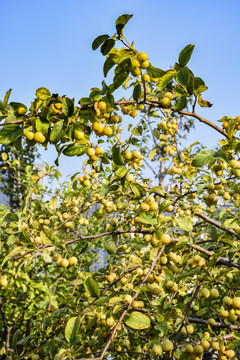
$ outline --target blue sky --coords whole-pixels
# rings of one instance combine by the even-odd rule
[[[13,89],[11,100],[22,102],[29,106],[30,102],[35,96],[35,90],[42,86],[49,88],[52,93],[65,94],[76,99],[87,96],[91,87],[100,86],[103,77],[102,68],[104,57],[97,51],[93,52],[91,48],[92,41],[100,34],[113,34],[115,30],[115,19],[124,12],[135,15],[126,26],[125,33],[129,41],[135,40],[136,49],[147,53],[153,65],[165,69],[174,65],[180,51],[189,43],[196,44],[189,66],[196,76],[202,77],[209,88],[204,97],[214,105],[211,109],[198,109],[198,113],[213,122],[225,115],[235,116],[240,115],[239,87],[240,73],[239,61],[240,57],[240,0],[211,0],[193,1],[187,0],[166,2],[162,1],[123,0],[116,2],[107,0],[86,2],[78,0],[47,0],[1,0],[1,15],[0,96],[1,100],[9,88]],[[200,141],[210,147],[216,144],[218,136],[214,131],[196,121],[196,130],[191,134],[189,142]],[[74,173],[82,163],[80,158],[67,158],[63,156],[59,169],[65,175]],[[42,151],[42,160],[52,164],[56,157],[53,149],[49,152]]]

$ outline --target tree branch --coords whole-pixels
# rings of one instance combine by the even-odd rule
[[[174,356],[174,351],[176,350],[177,346],[178,339],[180,335],[181,329],[185,326],[188,319],[189,314],[191,307],[191,306],[199,291],[201,286],[201,283],[199,283],[196,288],[189,302],[188,302],[186,306],[185,315],[183,320],[176,334],[174,341],[174,347],[171,354],[171,360],[173,360]]]
[[[110,345],[120,324],[125,316],[127,312],[131,307],[131,303],[129,303],[126,308],[122,313],[116,325],[113,330],[113,331],[102,352],[100,357],[97,359],[102,360]],[[156,263],[162,254],[165,248],[165,245],[158,253],[154,260],[153,260],[150,268],[148,272],[142,281],[139,287],[140,291],[136,292],[132,299],[133,302],[136,298],[137,298],[141,291],[141,289],[149,276],[153,270]],[[83,360],[85,359],[81,359],[79,360]]]

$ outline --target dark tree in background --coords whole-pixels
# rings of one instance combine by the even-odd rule
[[[27,185],[26,182],[27,175],[31,172],[33,173],[38,171],[34,168],[34,164],[40,155],[36,147],[29,146],[25,140],[22,144],[18,144],[19,146],[13,144],[1,145],[0,150],[2,156],[0,158],[0,163],[2,168],[0,176],[0,189],[3,194],[7,196],[7,200],[10,207],[14,210],[16,210],[20,208],[24,200]]]

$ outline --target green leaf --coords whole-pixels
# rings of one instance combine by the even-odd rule
[[[113,48],[115,44],[115,40],[111,39],[106,40],[102,45],[101,48],[101,52],[103,55],[107,55],[112,48]]]
[[[23,249],[23,247],[22,246],[19,246],[15,247],[12,251],[11,250],[8,254],[3,260],[1,263],[1,268],[3,268],[3,267],[6,262],[17,254],[21,252]]]
[[[158,148],[156,147],[154,148],[150,151],[148,156],[150,161],[151,160],[152,160],[156,154]]]
[[[146,191],[143,186],[137,183],[131,183],[131,187],[133,192],[134,192],[135,196],[135,198],[141,198],[145,196],[146,195]]]
[[[183,86],[187,86],[189,84],[190,78],[190,73],[188,68],[186,67],[185,67],[179,71],[176,76],[176,79],[179,84]]]
[[[155,215],[148,213],[142,212],[144,213],[142,213],[136,217],[136,221],[138,221],[144,224],[155,225],[159,224],[158,223],[158,220]]]
[[[115,175],[119,178],[123,178],[127,173],[128,172],[128,168],[121,166],[120,167],[119,166],[115,172]]]
[[[115,64],[115,63],[112,56],[110,56],[112,55],[108,56],[104,64],[103,69],[104,77],[106,77],[109,71]]]
[[[191,221],[190,218],[186,217],[187,216],[183,216],[181,217],[177,217],[174,219],[174,223],[181,229],[185,231],[190,232],[193,230],[193,226]]]
[[[80,316],[76,316],[71,318],[70,318],[67,323],[65,329],[65,337],[68,342],[72,345],[75,343],[75,340],[77,336],[79,330],[80,324]]]
[[[61,360],[65,357],[65,353],[68,351],[65,349],[60,349],[58,353],[55,355],[54,360]]]
[[[201,167],[205,165],[208,165],[213,159],[213,152],[210,150],[203,150],[202,152],[198,153],[194,159],[193,160],[191,165],[195,167]]]
[[[63,127],[64,123],[65,122],[61,120],[61,121],[56,122],[53,127],[50,134],[50,141],[53,143],[55,143],[59,141],[62,137],[64,133]]]
[[[184,351],[181,355],[179,359],[180,360],[191,360],[191,354]]]
[[[103,35],[101,35],[96,38],[95,39],[92,44],[92,49],[95,50],[104,42],[109,39],[109,35],[105,34]]]
[[[132,131],[132,134],[137,136],[141,136],[143,132],[143,128],[140,124],[137,128],[136,126]]]
[[[133,94],[133,99],[136,101],[138,101],[139,97],[140,99],[141,93],[141,86],[142,85],[138,84],[134,87]]]
[[[92,278],[91,276],[89,277],[85,280],[85,285],[87,289],[91,294],[94,297],[100,297],[100,292],[96,283]]]
[[[51,263],[52,261],[52,259],[50,255],[46,252],[45,251],[42,255],[42,258],[45,263]]]
[[[51,97],[51,93],[50,92],[47,88],[43,87],[39,88],[36,91],[36,95],[38,99],[43,101],[49,99]]]
[[[169,70],[166,74],[161,77],[159,82],[158,87],[157,85],[159,91],[160,91],[164,90],[167,85],[174,77],[176,73],[176,71],[174,70]]]
[[[174,108],[175,111],[179,111],[183,109],[187,106],[187,99],[186,95],[182,95],[184,96],[180,96],[178,99]]]
[[[120,16],[119,16],[115,23],[116,25],[117,34],[120,36],[123,32],[124,27],[131,18],[134,15],[125,14]]]
[[[169,206],[172,204],[172,201],[168,200],[164,200],[160,205],[159,210],[159,215],[162,211],[163,213],[168,207]]]
[[[194,48],[194,45],[190,44],[188,45],[180,52],[179,56],[178,61],[181,66],[186,66],[190,59]]]
[[[18,330],[16,330],[13,336],[12,341],[12,348],[16,351],[17,351],[17,347],[18,337],[20,330],[19,328]]]
[[[62,101],[62,108],[63,112],[66,116],[71,117],[73,115],[74,109],[74,104],[72,100],[67,97],[64,97]]]
[[[78,103],[82,106],[89,106],[94,105],[92,104],[95,102],[90,99],[86,97],[82,98],[81,98]]]
[[[37,118],[36,122],[35,123],[35,127],[37,132],[40,132],[44,134],[47,133],[49,126],[50,125],[48,121],[40,119],[41,118]]]
[[[21,133],[21,131],[20,127],[15,125],[16,124],[9,124],[11,125],[7,125],[3,126],[3,128],[0,132],[0,144],[8,144],[16,141],[19,137]]]
[[[55,239],[53,234],[46,228],[44,228],[44,230],[40,232],[40,237],[42,241],[43,244],[45,245],[49,245],[53,243],[54,243]]]
[[[9,222],[15,222],[19,221],[19,218],[17,214],[15,213],[9,213],[4,217],[4,221]]]
[[[115,165],[120,165],[118,166],[124,165],[124,160],[121,152],[121,148],[116,146],[115,145],[112,149],[113,156],[112,159]]]
[[[166,72],[162,70],[153,66],[150,63],[147,69],[147,73],[151,76],[150,77],[154,78],[158,78],[162,77],[165,73]]]
[[[166,336],[164,335],[166,334],[168,329],[167,322],[163,321],[159,321],[159,323],[158,321],[154,328],[158,331],[159,334],[157,335],[160,337]]]
[[[202,95],[200,94],[199,93],[198,100],[198,104],[202,107],[212,107],[213,104],[212,104],[208,101],[202,99]]]
[[[126,321],[126,325],[134,329],[140,330],[142,329],[146,329],[150,327],[151,327],[151,322],[150,318],[146,315],[137,311],[133,311],[129,316]]]
[[[58,199],[57,196],[54,196],[50,199],[49,204],[50,208],[55,208],[57,204]]]
[[[74,155],[80,156],[86,153],[87,148],[89,147],[88,145],[84,145],[80,143],[76,142],[69,145],[63,150],[63,154],[67,156],[76,156]]]
[[[237,331],[233,331],[232,334],[235,339],[240,340],[240,333]]]
[[[3,101],[3,105],[4,107],[7,106],[8,102],[12,89],[9,89],[6,93]]]

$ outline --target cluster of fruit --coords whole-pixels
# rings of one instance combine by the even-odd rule
[[[131,74],[134,76],[138,76],[142,74],[142,81],[145,82],[149,82],[150,80],[150,76],[146,73],[142,73],[142,70],[144,70],[148,68],[150,64],[148,60],[148,55],[144,52],[139,52],[136,57],[132,58],[131,62],[132,68]]]
[[[46,140],[46,138],[42,132],[37,132],[33,133],[32,128],[27,127],[29,128],[24,129],[24,134],[27,139],[31,141],[32,140],[36,141],[37,143],[41,143],[41,144],[45,142]]]
[[[190,268],[201,267],[206,265],[206,261],[205,258],[197,254],[197,255],[193,256],[195,257],[190,257],[187,262],[187,264]]]
[[[143,155],[137,150],[133,150],[135,151],[131,152],[128,150],[127,150],[124,155],[124,159],[125,163],[127,163],[133,166],[134,167],[141,166],[142,164]],[[130,181],[132,180],[127,180]]]
[[[147,243],[151,243],[152,246],[159,246],[161,244],[166,244],[170,243],[171,239],[169,235],[167,234],[162,234],[159,240],[155,235],[146,234],[144,237],[144,239]]]
[[[78,261],[76,257],[73,257],[75,256],[68,258],[70,259],[62,258],[61,254],[57,253],[56,252],[53,256],[53,258],[56,262],[56,264],[58,267],[62,267],[67,268],[67,267],[76,265]]]
[[[229,116],[230,117],[225,117],[225,120],[222,125],[223,129],[228,130],[232,123],[233,124],[234,124],[235,131],[240,130],[240,116],[237,116],[237,117],[233,119],[233,118]]]
[[[99,146],[98,146],[94,149],[93,147],[89,147],[86,152],[87,156],[88,156],[90,161],[94,162],[99,160],[99,157],[102,157],[104,152],[103,148]]]
[[[137,209],[137,214],[139,214],[143,212],[156,212],[158,209],[158,204],[156,200],[155,202],[155,198],[151,195],[147,196],[146,200],[142,201],[140,205]]]
[[[99,210],[101,211],[105,210],[108,213],[117,212],[117,208],[116,204],[113,203],[115,202],[106,199],[102,199],[101,202]]]
[[[182,174],[183,164],[184,163],[181,163],[173,165],[170,169],[169,168],[167,172],[169,175],[173,175],[175,174],[180,175]],[[171,147],[170,151],[172,154],[173,149]]]
[[[223,299],[222,306],[220,312],[220,316],[227,319],[229,323],[234,323],[239,319],[240,315],[240,297],[238,297],[230,298],[229,296],[225,296]]]
[[[210,338],[210,334],[207,332],[203,333],[205,334],[200,344],[198,344],[194,346],[190,344],[186,346],[185,351],[186,353],[190,354],[190,358],[193,360],[200,360],[205,352],[209,351],[209,350],[211,346],[214,351],[218,351],[218,358],[221,360],[225,360],[233,358],[235,355],[235,351],[233,350],[227,350],[225,345],[222,344],[218,341],[214,340],[210,343],[208,340],[204,340],[204,338]]]
[[[166,92],[168,93],[165,93],[160,101],[162,107],[167,108],[171,107],[171,101],[173,98],[173,94],[170,92]],[[171,135],[175,134],[173,133],[179,128],[176,126],[168,126],[168,131]],[[175,125],[177,124],[176,119],[172,119],[175,121],[170,125]]]

